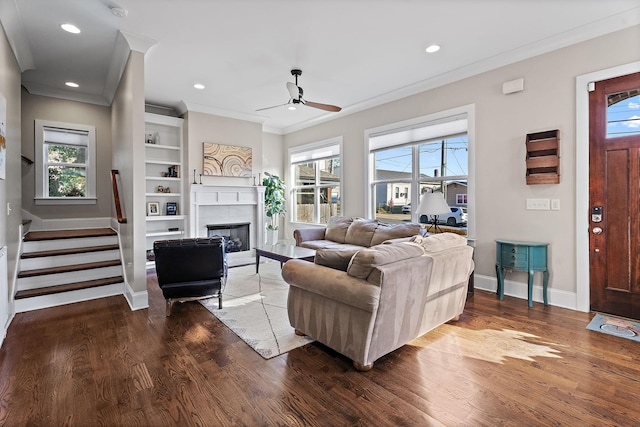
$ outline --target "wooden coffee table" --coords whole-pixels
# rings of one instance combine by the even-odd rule
[[[256,258],[256,273],[260,272],[259,271],[260,256],[279,261],[282,267],[283,263],[291,259],[300,259],[312,262],[314,261],[316,251],[315,250],[284,243],[279,243],[274,245],[267,245],[260,248],[258,247],[255,248]]]

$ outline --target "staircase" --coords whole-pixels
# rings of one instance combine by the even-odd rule
[[[91,229],[42,231],[30,231],[23,238],[23,252],[20,262],[15,299],[15,312],[22,312],[124,293],[124,283],[117,234],[112,228],[93,228]]]

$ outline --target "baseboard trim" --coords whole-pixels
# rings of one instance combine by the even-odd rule
[[[575,292],[570,292],[553,289],[551,283],[548,292],[549,305],[551,305],[578,311],[577,304],[577,296]],[[504,279],[505,295],[527,300],[528,298],[528,284],[523,282],[519,282],[507,279]],[[474,279],[474,288],[493,292],[497,292],[497,280],[495,277],[475,274]],[[533,293],[533,301],[543,303],[543,298],[542,285],[537,285],[534,280]]]
[[[125,285],[125,290],[124,295],[132,311],[148,308],[148,291],[135,292],[130,286],[128,282]]]
[[[94,288],[84,289],[62,293],[46,295],[30,298],[15,300],[15,312],[18,313],[74,303],[107,297],[118,295],[122,295],[124,290],[124,283],[118,283]]]

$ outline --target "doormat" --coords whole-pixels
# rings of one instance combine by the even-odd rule
[[[610,315],[596,314],[589,324],[587,325],[587,329],[620,337],[629,339],[640,342],[640,322],[631,321],[631,320]]]

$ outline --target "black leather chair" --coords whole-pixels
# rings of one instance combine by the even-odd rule
[[[214,297],[218,296],[218,303],[220,310],[222,306],[222,293],[225,287],[228,269],[226,259],[224,237],[213,237],[211,238],[192,238],[186,239],[154,241],[154,248],[156,272],[159,285],[167,302],[166,315],[170,316],[173,303],[177,301],[182,302]]]

